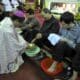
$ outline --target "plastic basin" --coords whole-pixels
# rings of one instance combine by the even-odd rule
[[[26,49],[25,54],[30,57],[34,57],[40,52],[40,48],[39,47],[35,45],[35,47],[34,48]]]
[[[53,72],[49,72],[48,69],[54,61],[54,60],[50,58],[46,58],[42,60],[41,63],[41,67],[46,74],[53,77],[58,75],[59,73],[63,71],[63,63],[58,63],[56,68]]]

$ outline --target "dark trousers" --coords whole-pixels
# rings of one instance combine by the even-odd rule
[[[66,42],[59,42],[55,47],[53,53],[54,56],[55,54],[55,59],[59,61],[61,61],[66,57],[70,59],[71,61],[72,59],[75,55],[76,53],[74,49],[69,46]]]
[[[80,72],[80,44],[77,44],[75,49],[76,53],[76,54],[73,59],[72,62],[73,67],[76,71]]]
[[[73,48],[72,48],[67,45],[67,43],[63,42],[59,42],[55,47],[54,51],[53,52],[53,57],[58,61],[63,61],[65,58],[66,57],[70,59],[72,64],[73,68],[74,69],[79,72],[80,72],[80,44],[77,44],[74,50]]]

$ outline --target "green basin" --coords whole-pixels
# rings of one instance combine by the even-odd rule
[[[30,57],[34,57],[40,52],[40,48],[39,47],[35,45],[35,47],[34,48],[26,49],[25,54]]]

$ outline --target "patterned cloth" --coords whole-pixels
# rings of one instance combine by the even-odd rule
[[[0,24],[0,74],[6,73],[15,72],[17,69],[23,62],[21,55],[24,50],[25,49],[27,45],[25,44],[27,44],[23,38],[18,34],[17,33],[15,30],[14,26],[10,18],[6,17],[7,18],[3,18],[5,19],[1,21]]]

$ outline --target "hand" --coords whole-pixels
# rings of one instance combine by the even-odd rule
[[[27,47],[27,49],[33,48],[35,45],[36,44],[29,43]]]
[[[67,42],[68,43],[73,44],[73,41],[70,40],[66,38],[62,37],[61,36],[61,41]]]
[[[28,26],[29,28],[33,28],[34,27],[34,23],[29,23]]]
[[[28,28],[32,28],[32,24],[27,25],[30,27]]]
[[[35,38],[30,42],[33,43],[36,41],[36,38]]]
[[[42,34],[40,33],[39,32],[36,36],[36,39],[38,39],[42,38]]]
[[[61,37],[61,41],[63,41],[67,42],[67,39],[63,37]]]

